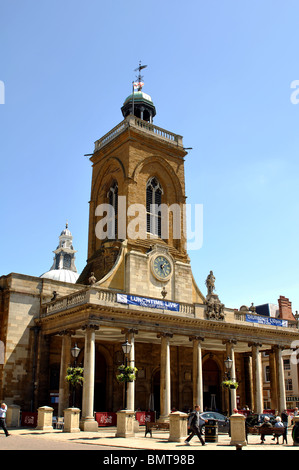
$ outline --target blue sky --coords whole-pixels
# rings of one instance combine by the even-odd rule
[[[111,2],[97,0],[0,0],[1,80],[5,86],[5,104],[0,104],[1,206],[0,254],[0,274],[15,272],[38,276],[50,268],[60,232],[68,219],[77,252],[77,269],[81,272],[86,262],[91,169],[91,164],[84,154],[93,152],[94,142],[122,120],[120,109],[131,88],[139,61],[148,66],[144,73],[144,91],[151,95],[157,110],[154,124],[184,136],[184,146],[192,148],[185,162],[187,203],[203,205],[203,247],[190,253],[193,272],[200,289],[206,294],[205,280],[210,270],[215,272],[217,293],[227,307],[237,308],[244,304],[276,303],[280,294],[290,298],[294,310],[299,309],[298,194],[299,105],[291,103],[291,82],[299,79],[298,45],[299,41],[299,5],[298,1],[216,0],[156,0],[134,3],[118,0]]]

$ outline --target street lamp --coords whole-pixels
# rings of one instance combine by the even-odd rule
[[[75,344],[75,345],[71,350],[72,357],[74,358],[74,366],[76,367],[77,358],[78,358],[80,352],[80,348],[77,347],[77,344]]]
[[[128,339],[126,339],[125,343],[122,344],[122,348],[125,358],[125,367],[127,367],[128,363],[128,357],[131,351],[132,345],[132,344],[128,342]],[[124,409],[127,409],[127,381],[125,381],[125,392],[124,405]]]
[[[228,356],[226,360],[224,361],[225,367],[227,371],[227,375],[230,380],[230,372],[233,364],[233,360]]]
[[[124,354],[127,360],[127,357],[130,353],[132,346],[132,344],[128,342],[128,341],[126,338],[126,342],[122,344],[122,349]]]

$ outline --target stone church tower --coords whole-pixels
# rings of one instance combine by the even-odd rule
[[[121,109],[124,119],[119,125],[95,142],[95,148],[91,160],[93,167],[90,206],[89,225],[88,261],[77,283],[88,284],[92,272],[99,285],[120,290],[132,294],[144,295],[182,302],[201,301],[202,296],[193,279],[188,255],[186,250],[185,219],[185,192],[184,159],[187,153],[183,146],[182,137],[153,125],[156,109],[150,96],[140,90],[127,97]],[[108,213],[103,210],[108,207]]]

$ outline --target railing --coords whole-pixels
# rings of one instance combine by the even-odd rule
[[[148,122],[138,118],[130,114],[125,120],[120,123],[111,130],[100,139],[95,142],[95,152],[102,148],[110,142],[116,137],[129,127],[137,128],[138,129],[149,134],[153,134],[159,138],[182,147],[183,143],[182,136],[178,135],[154,125]]]
[[[90,289],[88,288],[83,290],[69,295],[52,301],[43,305],[42,311],[42,315],[45,316],[79,305],[86,303],[92,303],[102,305],[104,302],[108,306],[115,307],[120,305],[117,301],[117,293],[113,292],[103,289]],[[193,304],[191,304],[176,302],[179,306],[179,314],[186,315],[194,317],[195,313],[195,308]]]
[[[85,303],[87,300],[87,292],[88,291],[84,290],[67,296],[60,299],[55,300],[45,305],[42,309],[43,315],[46,315],[62,310],[81,304]]]

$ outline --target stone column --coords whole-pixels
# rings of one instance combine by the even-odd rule
[[[170,360],[170,338],[174,335],[167,333],[163,333],[157,336],[161,338],[161,360],[160,383],[160,416],[159,421],[164,422],[169,421],[169,416],[171,409],[171,383]]]
[[[127,382],[127,409],[130,410],[135,410],[135,381],[131,382]],[[131,349],[130,354],[128,360],[128,365],[131,367],[135,367],[135,350],[134,333],[135,333],[139,332],[136,330],[129,330],[128,335],[128,340],[131,344]]]
[[[203,386],[202,363],[202,353],[201,342],[204,341],[204,338],[198,336],[194,336],[189,338],[190,341],[193,341],[193,402],[193,406],[196,404],[200,405],[200,410],[203,411]]]
[[[244,357],[244,364],[245,384],[245,398],[246,403],[252,411],[253,407],[254,400],[253,395],[253,388],[252,383],[253,385],[252,374],[252,359],[251,355],[246,354]]]
[[[277,388],[277,397],[278,409],[279,413],[286,409],[286,398],[285,387],[284,368],[282,355],[282,351],[284,348],[280,346],[276,346],[274,347],[275,357],[276,366]]]
[[[269,351],[269,363],[270,383],[270,391],[271,405],[271,409],[277,410],[278,409],[277,390],[277,383],[276,362],[275,353],[274,349],[273,349]]]
[[[223,342],[226,346],[226,356],[230,358],[232,361],[232,366],[229,373],[230,373],[230,379],[236,381],[236,374],[235,359],[234,346],[237,342],[234,340],[224,340]],[[229,389],[230,401],[231,407],[231,411],[235,408],[237,408],[236,391],[236,389]]]
[[[88,325],[84,327],[85,331],[85,338],[84,361],[84,380],[83,385],[82,408],[82,415],[80,425],[80,429],[83,431],[98,431],[98,425],[94,418],[94,390],[95,368],[95,332],[99,327],[96,325]]]
[[[255,413],[263,413],[263,388],[262,373],[261,358],[260,347],[263,345],[259,343],[251,343],[248,345],[252,347],[252,363],[253,371],[254,393],[254,409]]]
[[[62,335],[62,345],[61,350],[60,369],[59,392],[58,416],[62,418],[64,409],[68,408],[69,404],[69,384],[66,379],[67,369],[71,362],[71,333],[68,331],[64,331],[59,334]]]

